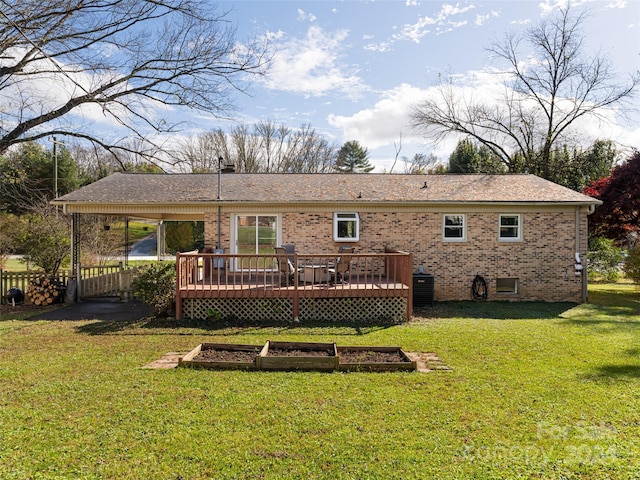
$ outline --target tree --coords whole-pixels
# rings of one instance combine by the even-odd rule
[[[613,240],[604,237],[600,237],[593,235],[589,235],[588,240],[588,273],[590,281],[602,278],[609,282],[615,283],[619,278],[619,264],[624,259],[623,250],[616,246]]]
[[[20,230],[20,219],[14,215],[0,212],[0,269],[4,268],[5,263],[8,258],[15,251],[13,239],[16,231]]]
[[[219,156],[223,157],[225,164],[230,163],[235,165],[236,171],[241,172],[313,173],[319,173],[331,171],[335,162],[336,147],[308,124],[303,124],[299,129],[294,130],[284,125],[276,126],[272,121],[261,121],[253,125],[239,124],[230,129],[229,134],[219,129],[194,137],[187,138],[182,144],[177,155],[180,160],[182,170],[200,173],[217,171]]]
[[[417,174],[440,173],[443,173],[438,170],[438,158],[432,153],[428,155],[423,153],[416,153],[412,158],[402,157],[404,168],[404,174]]]
[[[79,185],[76,165],[67,149],[58,145],[54,160],[54,152],[45,150],[43,146],[34,142],[27,142],[14,149],[5,157],[0,157],[0,209],[17,214],[21,214],[28,211],[35,205],[43,201],[53,199],[55,195],[63,195],[77,189]]]
[[[625,260],[624,267],[624,271],[627,277],[629,278],[637,284],[640,284],[640,245],[639,245],[629,250],[627,258]]]
[[[450,155],[448,173],[483,173],[487,174],[504,173],[505,168],[501,161],[485,146],[481,144],[479,148],[471,139],[464,139],[459,141],[454,152]]]
[[[85,186],[109,175],[114,172],[121,170],[121,165],[115,160],[113,156],[104,150],[85,146],[75,143],[70,146],[70,153],[76,164],[78,171],[78,176],[79,186]]]
[[[457,86],[451,77],[440,85],[435,96],[415,106],[412,115],[414,127],[437,142],[452,134],[462,134],[485,146],[512,172],[530,172],[551,180],[551,165],[554,148],[558,145],[574,146],[576,121],[585,118],[603,118],[601,112],[608,107],[623,106],[635,93],[640,77],[636,74],[626,83],[615,83],[613,69],[604,53],[589,57],[584,52],[584,33],[580,30],[585,19],[584,14],[574,16],[568,6],[520,35],[510,34],[489,48],[490,54],[507,64],[506,79],[502,95],[491,98],[484,93],[480,99],[474,97],[472,92]],[[526,57],[532,51],[532,58]]]
[[[348,141],[340,148],[335,165],[335,170],[341,173],[367,173],[372,171],[375,167],[370,164],[368,158],[368,150],[360,145],[358,141],[352,140],[354,141]]]
[[[577,191],[582,191],[584,187],[593,181],[609,175],[618,157],[614,142],[598,140],[586,150],[575,147],[570,149],[567,145],[554,147],[549,162],[549,180]],[[529,173],[540,174],[540,172],[533,171]]]
[[[189,251],[195,249],[202,249],[204,246],[204,222],[184,221],[172,221],[166,223],[166,232],[165,239],[167,251],[172,254],[182,251]]]
[[[610,175],[592,183],[584,189],[584,193],[600,200],[604,203],[597,207],[594,213],[590,218],[589,227],[595,233],[620,242],[626,241],[628,235],[634,232],[640,232],[640,176],[640,152],[636,151],[626,162],[614,168]]]
[[[62,0],[56,3],[31,0],[3,0],[0,36],[0,128],[0,155],[15,145],[56,135],[78,138],[108,150],[118,157],[124,152],[135,152],[149,161],[167,160],[162,148],[149,139],[155,134],[175,131],[180,123],[149,112],[156,106],[187,107],[218,116],[231,110],[230,93],[236,90],[244,91],[248,76],[263,73],[270,60],[265,56],[269,46],[254,41],[241,45],[235,40],[235,30],[224,13],[218,14],[213,4],[196,0],[115,0],[108,2],[100,0]],[[94,129],[71,121],[71,116],[88,112],[98,113],[125,128],[130,133],[122,139],[109,138],[110,129]],[[129,143],[130,138],[138,138],[142,143]]]
[[[13,245],[19,245],[23,256],[23,261],[32,263],[40,267],[48,274],[55,275],[70,253],[69,222],[68,216],[58,214],[56,207],[50,205],[45,201],[31,208],[33,212],[20,216],[20,227],[13,231]]]

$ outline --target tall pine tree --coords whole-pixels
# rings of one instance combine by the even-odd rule
[[[369,173],[376,167],[369,163],[368,156],[368,150],[360,145],[357,141],[353,140],[345,143],[341,148],[338,153],[337,159],[334,167],[337,172],[344,173]]]

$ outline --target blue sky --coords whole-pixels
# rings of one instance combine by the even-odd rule
[[[503,38],[506,32],[520,32],[564,4],[563,0],[446,2],[426,0],[402,0],[368,1],[345,0],[341,1],[252,1],[216,2],[220,10],[229,10],[228,19],[236,24],[238,41],[253,36],[269,35],[274,47],[274,64],[269,76],[250,85],[250,96],[239,95],[234,99],[238,107],[234,120],[249,124],[262,119],[294,127],[307,123],[339,145],[349,140],[356,140],[369,149],[371,160],[377,171],[388,170],[401,143],[400,156],[412,157],[416,153],[433,153],[445,161],[456,143],[456,139],[434,146],[413,132],[408,124],[411,105],[428,95],[442,75],[453,74],[478,89],[497,84],[499,80],[490,71],[501,66],[493,61],[486,49],[494,40]],[[584,0],[571,2],[575,10],[588,9],[589,17],[584,26],[587,33],[586,52],[605,52],[622,78],[640,69],[640,0]],[[640,128],[638,118],[623,120],[612,112],[613,124],[586,124],[581,127],[587,137],[610,137],[630,147],[640,148]],[[201,118],[194,112],[194,121],[200,129],[227,127],[228,121]]]

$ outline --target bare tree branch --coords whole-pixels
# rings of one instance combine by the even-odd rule
[[[176,131],[179,124],[153,113],[157,107],[188,107],[217,116],[225,116],[234,108],[231,99],[232,91],[244,92],[251,76],[264,74],[269,63],[268,45],[255,39],[246,44],[237,43],[235,29],[226,18],[226,12],[219,14],[211,3],[198,0],[58,0],[44,2],[33,0],[1,0],[0,16],[0,118],[0,154],[13,145],[35,140],[55,134],[85,139],[114,153],[131,149],[100,129],[79,125],[75,115],[82,118],[90,107],[98,107],[104,118],[129,130],[131,136],[151,146],[141,153],[145,158],[166,160],[166,150],[148,140],[151,135]]]
[[[498,59],[506,63],[508,71],[499,73],[506,76],[503,97],[476,99],[450,79],[439,86],[435,96],[415,106],[412,113],[414,127],[437,143],[452,134],[461,134],[489,148],[512,172],[527,171],[551,179],[551,157],[555,145],[571,145],[577,120],[586,117],[604,120],[605,108],[615,106],[625,107],[636,91],[640,80],[640,76],[633,74],[627,83],[618,82],[605,54],[599,53],[591,57],[586,56],[582,28],[585,18],[585,12],[575,15],[566,7],[520,36],[506,35],[503,41],[494,43],[488,50]],[[530,59],[520,53],[525,44],[534,51]]]

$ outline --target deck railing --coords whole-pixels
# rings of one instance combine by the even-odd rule
[[[178,253],[176,257],[177,275],[176,307],[180,316],[181,300],[185,298],[272,298],[283,297],[292,298],[294,303],[294,314],[299,299],[305,297],[326,298],[393,297],[407,297],[409,316],[411,308],[412,286],[412,256],[404,252],[388,251],[384,253],[332,254],[289,254],[285,256],[273,254],[240,254]],[[349,266],[343,276],[337,273],[346,259]]]
[[[288,289],[307,289],[320,286],[330,287],[342,290],[364,290],[378,288],[383,285],[389,289],[406,287],[411,284],[411,270],[410,255],[401,252],[379,254],[348,254],[349,267],[341,280],[336,271],[340,269],[341,254],[291,254],[286,256],[292,267],[280,267],[279,256],[274,254],[219,254],[199,253],[177,254],[177,290],[247,290],[247,295],[252,295],[259,291],[271,290],[275,288]]]

